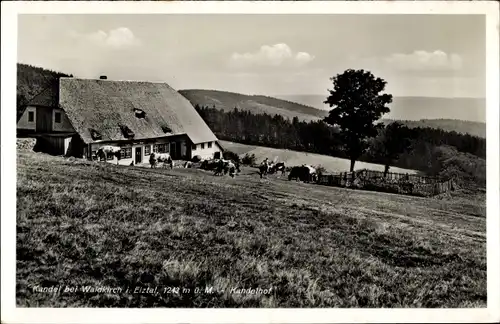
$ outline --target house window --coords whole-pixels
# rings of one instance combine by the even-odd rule
[[[145,152],[144,154],[145,156],[150,155],[151,151],[151,145],[146,145],[144,148]]]
[[[212,148],[212,142],[208,142],[208,148]]]
[[[28,114],[28,120],[29,122],[33,122],[34,120],[34,113],[33,111],[29,111]]]
[[[120,155],[121,159],[131,158],[132,156],[132,149],[131,147],[127,147],[120,150]]]
[[[204,143],[201,143],[200,147],[201,145],[201,149],[204,149]]]
[[[198,145],[193,144],[192,147],[193,152],[195,149],[196,151],[197,146]]]
[[[55,112],[55,123],[61,123],[61,113],[59,112]]]
[[[163,143],[165,144],[155,144],[153,148],[153,152],[158,153],[168,153],[169,151],[169,147],[168,143]]]

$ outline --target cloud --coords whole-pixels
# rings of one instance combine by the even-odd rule
[[[437,50],[433,52],[429,52],[421,50],[417,50],[410,54],[396,53],[392,54],[384,59],[385,63],[389,66],[402,71],[456,71],[461,70],[463,65],[462,58],[457,54],[448,54],[440,50]]]
[[[70,37],[75,39],[89,42],[93,43],[97,45],[115,49],[120,49],[140,45],[140,40],[137,38],[135,36],[131,30],[125,27],[120,27],[115,29],[114,29],[107,32],[100,30],[92,33],[84,34],[73,31],[70,31]]]
[[[288,45],[283,43],[272,45],[262,45],[258,51],[251,53],[233,53],[230,59],[230,66],[237,68],[241,68],[254,66],[267,67],[294,66],[297,67],[303,66],[311,62],[316,57],[306,52],[302,52],[294,53]]]

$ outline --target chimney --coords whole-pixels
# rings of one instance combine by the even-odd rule
[[[101,75],[100,78],[102,80],[106,80],[107,78],[107,76],[105,75]]]

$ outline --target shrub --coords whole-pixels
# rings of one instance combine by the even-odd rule
[[[196,163],[201,161],[202,159],[200,155],[196,155],[192,158],[191,162],[195,162]]]
[[[433,153],[433,164],[429,174],[441,177],[448,179],[452,179],[461,186],[466,187],[472,185],[483,187],[485,187],[486,181],[486,160],[468,153],[457,152],[456,148],[443,145],[435,149]]]
[[[235,162],[240,162],[240,157],[235,153],[231,151],[225,151],[223,154],[223,158],[227,160],[231,160]]]
[[[242,164],[247,165],[254,165],[256,161],[255,153],[250,155],[251,154],[246,153],[242,160],[241,159]]]

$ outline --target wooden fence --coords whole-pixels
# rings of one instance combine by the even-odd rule
[[[437,177],[421,176],[422,175],[408,174],[388,172],[384,179],[392,181],[408,181],[412,183],[416,183],[429,184],[442,182],[443,180]],[[368,179],[383,179],[384,177],[384,172],[363,169],[363,170],[356,171],[356,176]]]
[[[318,177],[317,183],[323,185],[345,187],[394,193],[414,195],[427,197],[432,196],[453,190],[453,180],[446,180],[436,177],[432,177],[389,172],[384,178],[384,172],[368,170],[362,170],[353,172],[344,172],[333,174],[323,174]]]

